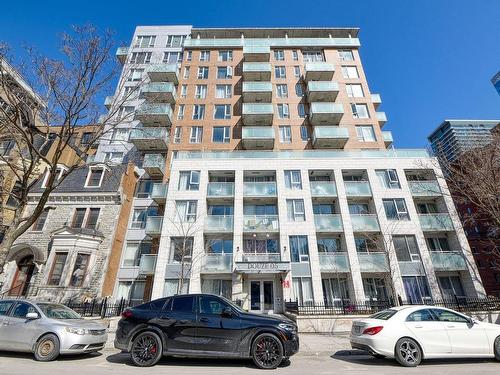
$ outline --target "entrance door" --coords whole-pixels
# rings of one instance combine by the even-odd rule
[[[250,282],[250,310],[252,311],[264,313],[273,313],[274,307],[274,282],[265,280],[266,281],[255,280]]]
[[[9,296],[25,296],[32,276],[34,271],[35,266],[33,262],[33,256],[27,256],[20,261],[17,265],[17,269],[13,281],[9,290]]]

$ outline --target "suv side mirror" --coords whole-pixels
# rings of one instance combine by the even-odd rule
[[[29,320],[34,320],[39,318],[39,317],[38,313],[34,312],[30,312],[26,314],[26,319]]]
[[[232,309],[230,308],[224,308],[221,313],[221,316],[224,317],[229,318],[233,317],[234,313]]]

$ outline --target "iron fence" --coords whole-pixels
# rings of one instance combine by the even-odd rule
[[[91,301],[87,302],[76,302],[68,301],[63,304],[73,310],[79,314],[83,317],[97,317],[106,318],[120,316],[125,309],[135,306],[143,302],[141,301],[129,301],[124,299],[110,303],[107,298],[103,298],[105,299],[99,300],[95,299]]]

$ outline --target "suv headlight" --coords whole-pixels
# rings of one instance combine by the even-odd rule
[[[89,333],[89,331],[88,330],[83,328],[65,327],[65,330],[66,332],[80,335],[84,335]]]
[[[295,325],[287,323],[280,323],[278,326],[282,329],[288,331],[292,333],[296,333],[297,331],[297,327]]]

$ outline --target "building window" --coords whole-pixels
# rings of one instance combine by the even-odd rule
[[[397,173],[395,169],[388,169],[386,170],[376,170],[376,174],[378,178],[380,183],[384,188],[389,189],[400,189],[400,185]]]
[[[230,66],[225,66],[221,67],[217,67],[217,79],[228,79],[232,77],[233,75],[233,68]]]
[[[130,73],[128,77],[128,81],[141,81],[144,70],[145,69],[130,69]]]
[[[117,164],[121,163],[121,162],[123,158],[123,152],[106,152],[105,155],[104,162],[107,162]]]
[[[224,120],[232,118],[231,117],[231,105],[229,104],[226,104],[222,105],[215,105],[214,108],[214,119],[220,119]]]
[[[218,61],[221,62],[225,62],[232,61],[233,59],[233,51],[231,50],[220,50],[222,51],[218,51]]]
[[[200,143],[202,142],[203,134],[203,127],[199,126],[194,126],[190,128],[190,134],[189,143]]]
[[[81,140],[80,142],[81,146],[87,146],[92,142],[94,137],[94,133],[92,132],[84,132],[82,135]]]
[[[317,238],[318,253],[321,254],[325,255],[333,253],[340,252],[341,250],[340,238],[337,238],[334,237],[330,238]]]
[[[96,229],[97,225],[98,218],[100,213],[100,208],[76,208],[73,218],[71,228],[77,228]]]
[[[301,174],[300,170],[285,170],[284,173],[285,181],[285,185],[287,189],[296,190],[302,190]]]
[[[85,185],[85,187],[100,187],[104,176],[104,168],[94,168],[90,167]]]
[[[354,66],[342,66],[341,69],[343,77],[343,78],[348,79],[355,79],[359,78],[359,76],[357,68]]]
[[[362,86],[361,84],[346,84],[346,89],[348,97],[353,97],[357,98],[364,97]]]
[[[356,126],[356,128],[357,138],[359,142],[375,142],[376,140],[374,131],[373,126],[369,125],[365,125],[367,126]]]
[[[144,229],[146,224],[147,217],[150,216],[156,216],[158,212],[158,211],[157,207],[153,206],[146,208],[135,208],[132,214],[132,218],[130,226],[131,229]]]
[[[134,46],[136,48],[153,48],[155,44],[156,38],[156,36],[145,36],[139,35],[141,36],[137,36],[136,42]]]
[[[289,119],[290,117],[288,104],[277,104],[278,113],[278,117],[281,119]]]
[[[354,61],[354,59],[353,52],[350,50],[340,50],[338,51],[339,59],[342,61]]]
[[[140,265],[140,261],[143,254],[144,255],[151,254],[151,242],[144,241],[142,242],[127,242],[125,249],[123,258],[122,263],[122,267],[137,267]]]
[[[309,277],[292,277],[292,281],[294,293],[294,295],[299,305],[306,305],[309,303],[313,303],[313,298],[312,279]]]
[[[399,262],[420,262],[420,255],[415,236],[411,235],[403,235],[401,236],[393,236],[392,239],[394,246],[397,258]]]
[[[183,53],[181,52],[164,52],[163,57],[163,62],[169,64],[176,64],[181,62],[183,58]]]
[[[180,104],[178,107],[178,111],[177,118],[178,120],[182,120],[184,117],[185,110],[185,106],[184,104]]]
[[[47,284],[56,286],[60,285],[64,268],[66,263],[67,257],[67,252],[56,252],[53,259],[52,266],[49,276]]]
[[[205,293],[219,295],[231,300],[232,296],[232,280],[210,279],[202,278],[201,283],[201,287],[202,293]]]
[[[150,198],[153,186],[153,181],[151,180],[146,179],[142,179],[137,182],[135,193],[135,197],[138,198]]]
[[[129,301],[133,303],[141,303],[144,299],[145,281],[133,280],[135,281],[121,281],[118,283],[117,294],[117,300],[124,300]]]
[[[208,79],[209,73],[209,67],[204,66],[200,66],[199,68],[198,66],[198,71],[197,78],[200,79]]]
[[[388,294],[385,281],[383,278],[364,277],[362,278],[365,295],[366,300],[375,301],[388,301]]]
[[[186,37],[185,35],[169,35],[167,39],[166,47],[182,47],[183,45],[183,43]]]
[[[358,237],[354,237],[356,250],[359,253],[381,252],[382,249],[378,246],[376,239],[372,238]]]
[[[194,222],[196,221],[197,211],[197,201],[176,201],[176,205],[177,215],[178,220],[182,222]]]
[[[134,107],[132,106],[121,106],[118,111],[117,114],[117,120],[120,121],[122,120],[126,121],[129,119],[131,119],[131,115],[132,115],[134,111]]]
[[[152,52],[135,52],[131,54],[130,63],[133,64],[141,64],[150,63],[152,54]]]
[[[230,141],[230,127],[224,126],[226,127],[213,127],[213,134],[212,141],[215,143],[229,143]]]
[[[300,83],[296,83],[295,87],[295,91],[297,96],[300,97],[304,96],[304,93],[302,84],[299,82]]]
[[[181,171],[179,181],[178,190],[199,190],[200,178],[200,171]]]
[[[232,254],[233,252],[233,240],[231,239],[210,239],[207,244],[206,251],[207,254]]]
[[[187,85],[183,84],[182,86],[181,84],[181,92],[180,94],[181,98],[186,98],[187,96],[188,89]]]
[[[351,109],[353,114],[353,118],[358,119],[368,119],[369,117],[368,109],[366,104],[351,104]]]
[[[298,116],[301,118],[305,118],[306,116],[305,106],[304,103],[298,103],[297,108],[298,112]]]
[[[383,199],[383,203],[387,219],[390,220],[410,220],[407,208],[404,199],[400,198],[396,199]]]
[[[75,287],[82,287],[83,285],[88,266],[90,258],[90,254],[86,254],[78,253],[76,259],[73,270],[70,280],[70,286]]]
[[[183,79],[189,79],[190,75],[190,68],[191,67],[188,66],[184,67],[183,75]]]
[[[231,98],[232,96],[232,85],[228,84],[223,84],[225,85],[216,85],[216,98],[221,99]]]
[[[283,143],[291,143],[292,141],[291,130],[291,126],[279,126],[279,130],[280,142]]]
[[[458,297],[466,297],[462,284],[461,280],[459,276],[441,276],[437,278],[444,299],[450,300],[454,300]]]
[[[308,243],[307,236],[289,236],[290,249],[291,259],[292,262],[309,262],[309,258]]]
[[[286,67],[284,66],[276,66],[275,69],[275,78],[279,79],[286,78]]]
[[[325,59],[322,51],[302,51],[303,58],[304,62],[321,62],[325,61]]]
[[[204,104],[202,105],[195,104],[193,108],[193,114],[192,119],[195,120],[203,120],[204,118],[205,110],[205,106]]]
[[[126,143],[128,142],[129,134],[129,129],[125,128],[115,128],[112,133],[110,142],[111,144],[120,143]]]
[[[298,61],[298,51],[296,50],[292,50],[292,58],[294,61]]]
[[[274,50],[274,59],[277,61],[284,61],[285,57],[284,55],[284,51],[282,50]]]
[[[328,278],[322,279],[322,285],[323,291],[324,301],[327,306],[337,306],[342,307],[342,301],[349,301],[349,296],[347,283],[347,279],[338,277],[339,278]]]
[[[182,128],[178,126],[174,130],[174,136],[173,143],[177,144],[180,143],[181,143]]]
[[[428,237],[430,238],[426,238],[427,245],[430,251],[437,251],[448,252],[450,251],[450,247],[448,241],[446,237]],[[478,253],[476,248],[472,248],[473,253]]]
[[[186,61],[191,62],[192,60],[192,51],[190,50],[186,52]]]
[[[48,214],[49,211],[46,208],[38,217],[33,225],[32,230],[35,231],[42,231],[44,227]]]
[[[177,277],[177,279],[165,279],[163,297],[167,297],[179,294],[187,294],[189,290],[189,279],[185,279],[182,284],[182,286],[180,285],[180,281]]]
[[[301,140],[305,142],[307,142],[309,139],[309,132],[307,126],[303,125],[301,125],[300,130]]]
[[[196,85],[195,96],[196,99],[205,99],[206,97],[207,89],[207,85]]]
[[[208,50],[202,50],[201,52],[200,50],[200,54],[199,61],[202,62],[206,62],[210,61],[210,51]]]
[[[67,170],[67,168],[66,167],[62,165],[58,165],[56,168],[56,175],[54,181],[54,182],[58,182]],[[46,188],[46,185],[48,181],[50,173],[50,169],[48,167],[47,170],[44,176],[41,186],[42,188]]]
[[[304,203],[303,199],[288,199],[286,200],[287,206],[287,216],[289,221],[305,221],[305,214]]]
[[[299,78],[301,74],[300,67],[301,66],[294,66],[294,77]]]
[[[276,94],[278,98],[288,98],[288,89],[287,84],[277,84],[276,87]]]

